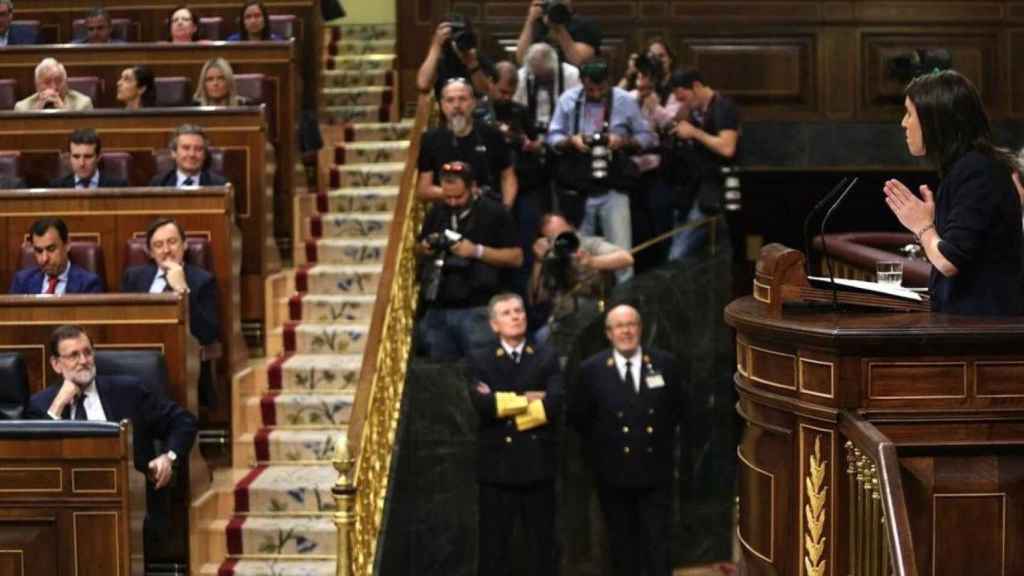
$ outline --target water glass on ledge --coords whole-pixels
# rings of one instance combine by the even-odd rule
[[[881,284],[887,285],[898,286],[902,285],[903,263],[900,261],[881,261],[876,264],[876,281]]]

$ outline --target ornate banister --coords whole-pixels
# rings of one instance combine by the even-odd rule
[[[848,529],[848,567],[846,573],[852,576],[918,576],[909,519],[902,484],[899,460],[895,445],[873,425],[854,413],[844,411],[840,420],[840,430],[845,438],[847,488],[849,492]]]
[[[423,216],[423,206],[415,199],[418,155],[421,137],[429,122],[434,105],[432,96],[428,94],[419,98],[406,161],[389,235],[387,250],[366,344],[362,367],[344,449],[339,447],[335,461],[340,476],[333,491],[337,509],[335,520],[338,530],[337,575],[342,576],[369,576],[373,573],[382,522],[408,359],[411,350],[413,325],[418,296],[414,244]]]

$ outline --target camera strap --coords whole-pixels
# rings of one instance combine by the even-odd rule
[[[557,74],[557,79],[552,89],[548,90],[548,97],[550,105],[549,110],[549,122],[555,111],[558,97],[562,92],[564,85],[564,73],[561,55],[556,52]],[[534,75],[530,72],[527,76],[527,108],[536,122],[537,106],[537,93],[538,87]]]
[[[584,103],[586,99],[585,89],[581,89],[580,95],[577,99],[574,114],[574,122],[573,135],[580,134],[580,130],[584,108]],[[614,87],[609,87],[609,89],[603,112],[604,117],[603,122],[602,132],[609,132],[613,109],[614,91]]]

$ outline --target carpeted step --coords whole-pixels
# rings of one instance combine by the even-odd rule
[[[380,211],[375,212],[343,212],[329,213],[316,215],[308,219],[307,228],[312,239],[325,238],[386,239],[389,232],[392,219],[391,213]]]
[[[334,121],[342,123],[359,122],[385,122],[389,120],[390,114],[390,106],[366,105],[356,105],[352,106],[326,106],[321,111],[321,117],[325,116],[329,117]]]
[[[306,241],[306,258],[309,263],[318,263],[344,265],[383,264],[387,246],[387,238],[378,236],[374,238],[368,237],[364,239],[354,238],[331,238],[311,239]]]
[[[370,123],[357,123],[345,127],[345,142],[362,141],[370,142],[381,141],[410,140],[411,132],[414,125],[411,120],[404,120],[399,122],[387,123],[374,122]]]
[[[393,23],[340,23],[336,25],[329,25],[324,27],[325,43],[347,40],[355,41],[359,40],[366,41],[375,41],[387,39],[397,41],[397,25]]]
[[[329,56],[345,55],[384,54],[396,52],[397,47],[395,39],[364,40],[344,36],[335,42],[325,43],[325,54]]]
[[[201,576],[335,576],[337,568],[335,560],[294,560],[288,559],[274,560],[228,559],[222,565],[209,564],[202,566]]]
[[[399,188],[395,186],[385,186],[381,187],[367,187],[339,188],[317,196],[317,209],[321,214],[348,212],[382,212],[393,213],[397,202]]]
[[[369,326],[358,324],[315,324],[308,321],[298,323],[287,323],[283,328],[283,344],[285,353],[310,354],[361,354],[364,350],[365,341]]]
[[[256,555],[303,555],[332,556],[336,554],[337,546],[337,530],[332,519],[320,517],[280,517],[236,516],[230,520],[225,530],[229,554],[233,556]]]
[[[362,354],[328,354],[322,355],[298,354],[276,358],[268,364],[268,372],[267,387],[271,390],[281,390],[287,393],[295,393],[316,391],[323,392],[353,391],[357,383],[362,365]],[[368,305],[362,304],[357,312],[343,315],[357,321],[372,314],[372,303]],[[318,298],[338,298],[333,296],[322,296]],[[334,305],[339,308],[345,305],[338,303]]]
[[[391,105],[393,97],[393,91],[390,87],[382,86],[362,86],[358,87],[325,88],[321,91],[323,104],[329,108],[343,106],[371,106],[386,107]]]
[[[349,70],[325,70],[321,72],[322,88],[352,87],[365,86],[391,87],[395,85],[396,72],[392,70],[353,71]]]
[[[343,442],[347,432],[346,428],[331,427],[320,430],[298,430],[274,428],[262,428],[255,433],[244,433],[239,440],[246,461],[251,463],[283,465],[316,462],[329,462],[334,458],[336,446]]]
[[[391,70],[396,67],[397,57],[395,54],[365,54],[363,55],[347,55],[329,56],[324,59],[325,69],[330,70],[369,71]]]
[[[307,392],[302,394],[280,393],[268,393],[259,397],[246,397],[242,405],[242,417],[248,422],[259,422],[261,428],[273,427],[281,429],[309,427],[342,426],[348,423],[354,399],[354,393],[313,393]]]
[[[334,162],[339,165],[351,163],[386,163],[403,162],[407,161],[410,144],[408,140],[395,140],[393,141],[365,142],[346,142],[335,145],[335,154]]]
[[[330,188],[399,186],[405,165],[403,161],[392,163],[364,164],[348,164],[332,167],[330,174]]]
[[[376,293],[382,270],[381,266],[348,266],[325,264],[319,264],[314,266],[297,269],[295,278],[297,291],[316,294],[372,294]]]
[[[299,513],[303,512],[316,513],[334,512],[335,506],[331,493],[331,488],[337,479],[337,473],[332,466],[294,466],[277,465],[273,466],[257,466],[236,484],[234,491],[235,513]]]

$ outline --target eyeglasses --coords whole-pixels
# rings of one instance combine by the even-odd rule
[[[60,359],[68,360],[74,363],[78,363],[84,360],[92,359],[95,353],[93,349],[87,347],[87,349],[66,354],[59,355]]]

